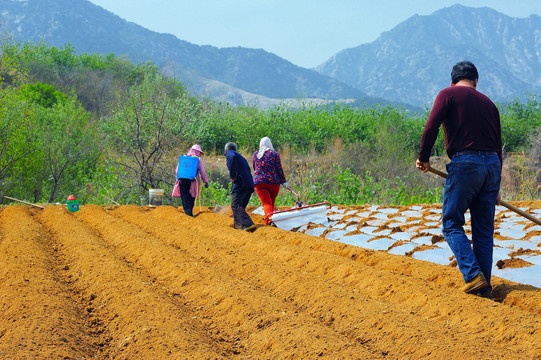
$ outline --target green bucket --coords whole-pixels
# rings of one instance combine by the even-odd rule
[[[75,212],[79,211],[79,200],[75,199],[76,200],[67,200],[67,209],[71,212]]]

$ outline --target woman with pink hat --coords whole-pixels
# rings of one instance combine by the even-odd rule
[[[197,144],[192,146],[187,155],[190,156],[199,158],[197,168],[197,172],[195,178],[191,179],[177,179],[177,180],[174,186],[172,196],[175,197],[181,197],[183,209],[186,215],[193,217],[193,208],[195,203],[195,199],[200,196],[200,185],[202,180],[205,184],[205,187],[208,188],[208,183],[209,181],[200,156],[205,154],[204,153],[199,145]],[[175,173],[175,175],[178,171],[178,164]]]

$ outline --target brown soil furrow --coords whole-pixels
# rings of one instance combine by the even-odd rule
[[[385,269],[398,275],[402,275],[406,274],[427,282],[437,283],[442,286],[450,288],[458,288],[463,285],[463,280],[456,266],[444,267],[436,264],[428,263],[427,266],[433,266],[433,272],[421,272],[417,271],[417,266],[410,266],[413,264],[405,257],[401,256],[387,255],[382,251],[363,251],[363,254],[359,254],[356,247],[349,246],[337,247],[325,241],[315,244],[311,241],[306,242],[289,234],[282,234],[279,238],[293,244],[297,244],[314,248],[318,250],[336,254],[348,258],[353,258],[357,261],[363,262],[372,266],[377,266]],[[494,291],[493,290],[495,300],[509,306],[518,307],[534,314],[541,315],[541,289],[531,286],[516,283],[495,277],[492,280]],[[367,210],[370,206],[354,206],[347,209]],[[431,208],[441,208],[441,205],[432,205]],[[404,207],[400,207],[401,211],[410,209]],[[387,226],[383,226],[378,229],[382,230]],[[524,205],[528,207],[532,205]]]
[[[312,237],[308,239],[301,234],[288,232],[276,233],[268,227],[261,228],[263,233],[271,232],[272,236],[291,244],[301,246],[328,253],[337,255],[383,269],[388,273],[400,276],[406,275],[430,283],[436,284],[443,287],[456,290],[464,284],[458,268],[451,266],[443,266],[428,262],[423,262],[423,269],[431,268],[431,271],[419,271],[418,262],[414,259],[402,256],[387,254],[383,251],[364,250],[357,247],[348,245],[336,246],[337,242],[328,240],[314,241]],[[519,284],[493,276],[492,280],[495,300],[509,306],[516,307],[536,315],[541,315],[541,289],[529,285]]]
[[[54,255],[54,249],[44,229],[32,217],[28,209],[21,206],[10,206],[1,212],[0,217],[1,242],[0,249],[0,359],[47,359],[56,358],[71,359],[92,358],[97,351],[96,339],[86,327],[88,319],[81,304],[76,300],[64,278],[59,264]]]
[[[11,359],[167,359],[266,359],[270,358],[391,359],[541,359],[541,289],[494,278],[496,302],[459,292],[462,280],[458,269],[376,251],[366,250],[323,238],[262,226],[262,216],[252,216],[259,226],[253,234],[233,229],[229,210],[217,215],[205,208],[194,218],[185,216],[181,209],[169,206],[149,207],[84,205],[79,212],[69,213],[64,206],[49,206],[44,210],[30,209],[19,206],[0,207],[0,358]]]
[[[367,250],[333,241],[310,237],[306,237],[302,234],[279,231],[278,233],[270,228],[261,228],[261,234],[269,234],[273,237],[284,241],[290,244],[304,247],[354,260],[372,267],[384,269],[388,275],[405,276],[417,279],[426,284],[432,284],[455,291],[464,284],[459,271],[456,267],[444,266],[428,262],[423,262],[423,271],[419,271],[419,261],[408,257],[389,254],[382,251]],[[532,286],[520,284],[498,278],[493,276],[494,296],[497,301],[509,306],[516,307],[536,315],[541,315],[541,289]]]
[[[253,236],[242,236],[228,225],[216,226],[223,221],[216,214],[201,214],[201,218],[193,219],[182,217],[173,221],[180,227],[186,227],[192,231],[204,233],[206,237],[238,249],[253,252],[259,259],[266,257],[281,265],[287,264],[303,271],[311,273],[313,278],[322,277],[347,288],[343,290],[357,299],[349,303],[354,309],[359,298],[368,298],[371,304],[363,304],[363,309],[373,304],[373,297],[386,303],[390,308],[383,312],[389,315],[380,318],[372,312],[371,319],[383,329],[392,328],[391,322],[407,323],[407,317],[413,314],[422,317],[406,327],[399,336],[390,335],[388,340],[398,347],[397,352],[404,354],[407,347],[416,341],[416,336],[407,337],[408,330],[428,333],[443,339],[451,337],[442,342],[458,349],[462,346],[461,333],[476,339],[476,344],[497,342],[501,347],[492,347],[494,355],[484,354],[493,357],[505,357],[504,352],[511,349],[519,354],[526,348],[540,355],[540,340],[539,317],[526,312],[483,299],[459,293],[455,290],[406,275],[400,276],[376,265],[371,266],[341,257],[325,255],[308,247],[290,246],[296,238],[299,242],[326,242],[325,246],[341,248],[345,245],[300,234],[294,234],[267,227],[258,229]],[[263,269],[253,273],[258,274],[257,281],[265,281],[283,291],[289,286],[291,297],[301,308],[318,309],[323,313],[334,314],[335,319],[351,319],[347,321],[334,320],[347,328],[355,324],[348,309],[348,296],[341,296],[311,284],[301,287],[294,285],[307,280],[291,278],[281,283],[278,279],[284,274],[272,276],[277,271],[267,264],[253,267]],[[154,212],[166,222],[174,216],[176,209],[163,207]],[[412,259],[405,259],[406,263],[425,272],[426,263]],[[515,318],[521,318],[522,331],[518,332],[507,325]],[[276,241],[279,234],[287,236],[289,243]],[[472,316],[471,309],[483,310],[478,316]],[[478,353],[479,345],[469,347],[473,354]],[[370,339],[367,328],[360,338]],[[424,344],[421,351],[430,351],[431,345]],[[309,292],[317,289],[323,293],[310,296]],[[208,253],[209,258],[220,258],[219,254]],[[367,253],[360,248],[358,254]],[[434,347],[440,348],[446,345],[438,344]],[[457,307],[456,302],[464,305]],[[246,264],[235,268],[244,268]],[[331,298],[336,301],[324,301]],[[208,223],[215,224],[209,228]],[[340,314],[337,307],[344,312]],[[381,310],[376,306],[375,311]]]
[[[308,313],[313,319],[335,329],[338,334],[356,339],[366,347],[370,347],[374,353],[391,354],[388,344],[378,342],[373,335],[375,328],[381,328],[393,315],[386,304],[380,304],[376,301],[371,304],[372,308],[369,314],[365,313],[363,307],[366,299],[354,298],[355,289],[342,289],[337,292],[326,290],[332,286],[337,287],[334,283],[327,283],[320,277],[316,278],[297,269],[267,259],[259,254],[248,253],[239,247],[228,246],[227,241],[222,241],[221,237],[245,237],[250,243],[254,239],[248,234],[234,230],[227,226],[227,230],[221,229],[219,238],[205,236],[202,232],[186,232],[185,228],[194,220],[180,215],[175,211],[172,218],[171,214],[164,214],[160,222],[141,210],[138,215],[131,209],[123,207],[114,212],[130,222],[139,226],[149,233],[176,247],[184,249],[195,257],[206,261],[243,280],[283,301],[285,306],[295,305],[295,311]],[[360,314],[355,319],[360,322],[367,321],[368,314],[370,323],[366,330],[363,334],[355,322],[341,323],[335,326],[335,311],[327,306],[348,308],[348,304],[354,304],[348,311]],[[302,283],[306,293],[296,295],[294,288]],[[410,341],[409,337],[401,334],[398,343]],[[426,349],[418,349],[418,356],[425,355],[430,351]],[[403,344],[401,351],[408,353],[407,344]],[[324,301],[327,305],[323,310],[318,300]],[[301,297],[304,301],[297,302],[297,297]],[[157,213],[162,212],[167,208],[163,207]],[[419,334],[410,334],[417,338]],[[392,322],[401,320],[393,319]]]
[[[110,215],[100,208],[87,206],[76,215],[83,221],[100,233],[116,253],[121,254],[152,276],[172,293],[184,298],[192,308],[195,316],[208,320],[207,326],[214,331],[238,338],[244,349],[240,356],[248,358],[313,358],[318,357],[345,358],[378,358],[382,356],[379,352],[372,352],[356,339],[336,332],[321,320],[312,318],[301,312],[297,308],[243,280],[231,275],[232,271],[220,267],[207,259],[216,251],[216,246],[207,248],[204,256],[192,256],[181,243],[173,246],[163,243],[162,239],[123,220]],[[182,231],[177,236],[183,236],[196,247],[198,243],[211,243],[202,232],[196,239]],[[155,227],[160,227],[160,221],[148,215],[146,219],[153,222]],[[216,255],[237,258],[237,254],[217,252]],[[137,212],[139,207],[121,207],[128,212]],[[140,219],[146,218],[142,212]]]
[[[130,359],[159,359],[164,357],[201,359],[229,357],[234,352],[227,350],[228,344],[220,344],[209,337],[204,326],[172,301],[147,278],[141,276],[140,272],[129,265],[109,248],[93,231],[78,221],[76,217],[59,207],[47,207],[38,217],[56,240],[68,265],[68,271],[74,284],[89,303],[87,310],[92,316],[94,325],[100,327],[103,332],[101,340],[102,350],[101,358]]]

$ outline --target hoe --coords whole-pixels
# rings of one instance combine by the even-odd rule
[[[505,207],[510,210],[515,212],[520,215],[530,220],[539,225],[541,225],[541,220],[510,204],[502,200],[500,200],[499,204]],[[447,175],[447,174],[431,167],[427,170],[446,179]]]

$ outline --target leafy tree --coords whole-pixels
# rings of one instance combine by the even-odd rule
[[[153,68],[150,68],[141,84],[134,85],[125,91],[120,91],[113,113],[104,121],[104,130],[108,144],[118,153],[118,163],[125,168],[130,177],[126,181],[137,186],[140,190],[141,194],[151,188],[158,188],[166,184],[171,184],[171,165],[169,161],[165,161],[166,156],[183,143],[182,131],[187,122],[193,121],[198,107],[184,91],[177,82],[156,75]]]
[[[531,136],[541,125],[541,116],[540,105],[536,97],[533,96],[525,103],[515,100],[506,106],[501,115],[502,131],[502,139],[505,152],[514,152],[527,151],[531,145]]]
[[[30,115],[27,105],[18,95],[17,86],[26,79],[26,74],[14,57],[7,53],[2,52],[0,55],[0,202],[4,196],[14,190],[18,184],[16,178],[20,172],[20,164],[22,159],[29,154],[30,148],[27,146],[29,142],[28,134],[29,120]],[[8,45],[12,43],[8,39],[2,38],[2,45]]]
[[[26,42],[22,45],[9,42],[2,45],[2,53],[26,70],[31,81],[35,83],[50,84],[60,91],[67,94],[75,94],[86,110],[94,113],[98,116],[108,115],[109,105],[115,98],[116,94],[119,90],[141,82],[144,74],[152,66],[147,63],[135,65],[124,57],[117,57],[113,54],[104,55],[100,54],[77,54],[72,46],[68,44],[61,48],[50,46],[43,42],[36,44]]]
[[[18,191],[25,193],[35,201],[44,201],[51,202],[63,200],[68,193],[74,192],[84,185],[83,181],[94,168],[101,149],[97,144],[94,130],[90,122],[90,115],[78,104],[74,98],[67,97],[66,99],[48,107],[37,104],[31,106],[32,113],[29,128],[31,139],[30,151],[24,159],[22,166],[22,174],[25,186]]]
[[[29,130],[31,113],[28,108],[25,102],[16,94],[4,89],[0,90],[1,97],[0,110],[0,200],[3,195],[11,194],[12,191],[16,191],[20,183],[19,180],[23,172],[22,162],[31,152]]]

